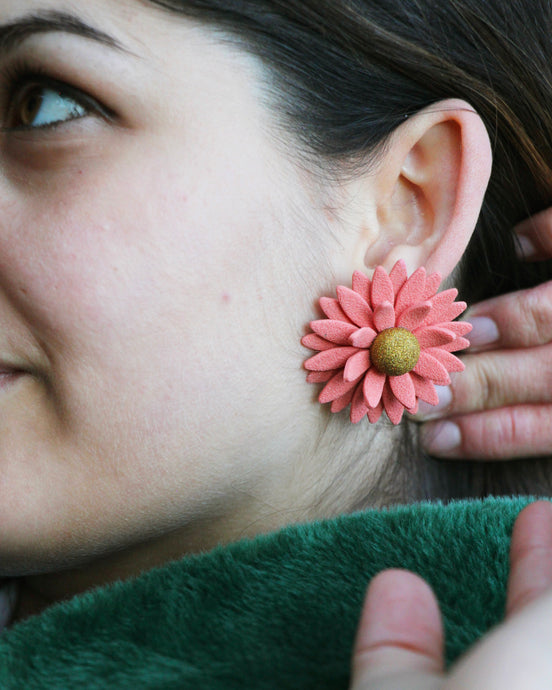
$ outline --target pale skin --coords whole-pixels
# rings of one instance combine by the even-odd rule
[[[260,65],[252,58],[215,40],[208,31],[136,0],[99,0],[94,3],[45,0],[0,0],[0,27],[25,20],[30,13],[65,12],[97,33],[86,37],[71,29],[28,25],[24,40],[8,42],[0,59],[2,122],[0,141],[0,369],[0,576],[23,577],[21,615],[95,585],[131,575],[180,556],[297,521],[332,515],[347,507],[320,501],[336,485],[344,496],[372,480],[391,445],[394,429],[349,428],[347,421],[321,410],[300,366],[307,354],[299,343],[319,297],[348,282],[353,272],[405,259],[410,272],[421,265],[447,276],[457,264],[474,229],[492,163],[486,130],[469,104],[451,100],[418,114],[401,126],[377,170],[348,182],[325,184],[293,156],[261,95]],[[364,476],[343,477],[342,467],[333,462],[345,427],[348,445],[373,452],[362,464]],[[4,83],[9,73],[26,67],[14,82]],[[329,427],[337,445],[325,444]]]
[[[552,629],[552,506],[549,502],[537,502],[524,509],[515,523],[510,554],[510,569],[505,622],[486,636],[445,673],[443,652],[444,644],[442,623],[437,601],[429,586],[418,575],[405,571],[385,571],[376,576],[369,587],[356,641],[351,690],[424,690],[540,690],[549,686],[552,669],[552,658],[550,654],[550,637]]]
[[[503,460],[551,454],[552,448],[552,429],[549,422],[552,411],[552,283],[548,282],[535,288],[499,297],[476,305],[464,317],[475,325],[470,337],[473,346],[463,360],[467,370],[460,376],[453,375],[451,389],[441,391],[439,409],[425,407],[419,419],[443,419],[438,422],[427,422],[422,437],[428,450],[433,454],[445,458],[469,458]],[[522,223],[515,229],[520,240],[520,254],[529,261],[552,257],[552,210],[547,210]]]

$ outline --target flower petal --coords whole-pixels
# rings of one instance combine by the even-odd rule
[[[386,375],[376,370],[375,368],[371,368],[364,377],[363,390],[365,401],[369,407],[373,408],[377,406],[381,399],[382,393],[386,379]]]
[[[310,349],[318,351],[322,351],[330,349],[335,347],[335,344],[328,341],[313,333],[305,335],[301,340],[301,343],[306,347]]]
[[[458,294],[457,288],[451,288],[435,295],[431,300],[433,308],[431,312],[428,316],[424,325],[430,325],[453,320],[466,308],[464,302],[454,302]],[[449,314],[454,314],[454,316],[449,316]]]
[[[409,373],[398,376],[390,376],[388,380],[391,390],[394,395],[405,408],[412,408],[416,402],[415,388],[411,377]]]
[[[350,344],[357,348],[369,348],[376,337],[377,336],[377,332],[371,328],[367,327],[358,330],[350,336],[349,340]]]
[[[441,349],[449,352],[453,352],[461,350],[470,347],[470,342],[466,338],[458,337],[452,342],[441,346]]]
[[[339,347],[321,352],[311,357],[304,362],[304,368],[310,371],[327,371],[342,368],[350,357],[359,352],[358,348],[350,347]]]
[[[379,265],[375,270],[372,281],[371,290],[371,304],[373,309],[375,310],[376,306],[385,302],[394,303],[395,296],[393,286],[393,284],[384,269]]]
[[[310,322],[310,327],[316,334],[333,343],[341,345],[349,345],[349,337],[358,329],[355,325],[337,320],[326,319],[323,319]]]
[[[408,279],[399,291],[395,304],[395,310],[398,315],[407,308],[423,300],[423,296],[426,282],[426,272],[424,267],[419,267]]]
[[[442,278],[439,273],[434,273],[426,276],[426,282],[423,297],[424,301],[434,297],[440,285]]]
[[[369,369],[371,365],[370,354],[370,350],[362,350],[351,357],[350,357],[345,366],[344,371],[344,379],[347,381],[352,381],[356,380]]]
[[[326,297],[322,297],[319,301],[320,306],[325,315],[330,319],[341,321],[347,323],[351,323],[339,304],[338,300],[333,298]]]
[[[352,289],[358,294],[365,300],[369,303],[370,301],[370,295],[371,281],[366,275],[359,271],[354,271],[352,279]]]
[[[397,294],[402,286],[406,281],[408,276],[406,264],[403,259],[399,259],[395,264],[389,273],[389,277],[393,285],[394,293]]]
[[[435,386],[432,381],[429,380],[420,376],[414,372],[410,373],[414,385],[416,397],[432,405],[438,404],[439,400]]]
[[[344,381],[343,372],[339,371],[326,385],[322,390],[318,398],[320,403],[326,403],[331,402],[340,398],[355,388],[359,381],[351,382]]]
[[[419,359],[414,370],[415,373],[422,377],[429,379],[438,385],[449,385],[451,382],[449,375],[445,368],[440,362],[430,355],[428,355],[426,351],[422,351]]]
[[[339,303],[341,307],[349,319],[359,327],[369,327],[373,325],[372,310],[366,301],[354,291],[344,286],[338,286],[337,291]]]
[[[330,370],[326,371],[315,371],[311,372],[307,375],[306,380],[309,383],[324,383],[330,380],[335,374],[335,370]]]
[[[369,408],[367,414],[368,418],[371,423],[376,423],[380,418],[382,414],[383,410],[383,406],[381,402],[374,408]]]
[[[421,325],[432,308],[430,301],[405,309],[397,319],[397,326],[413,331]]]
[[[395,327],[395,310],[390,302],[382,302],[376,306],[374,313],[374,323],[375,327],[378,332]]]
[[[453,332],[438,326],[425,327],[425,326],[416,330],[414,334],[418,340],[421,348],[426,348],[437,347],[452,342],[456,337]]]
[[[355,393],[355,389],[353,388],[342,396],[331,403],[331,409],[330,407],[332,413],[338,413],[345,409],[351,402]]]
[[[365,402],[363,393],[362,386],[358,386],[354,393],[353,398],[351,404],[350,416],[350,420],[354,425],[360,422],[362,418],[366,415],[369,409]]]
[[[404,411],[404,407],[398,399],[394,395],[389,385],[384,386],[382,398],[384,408],[391,422],[396,425],[400,423]]]
[[[440,348],[430,348],[424,351],[442,363],[448,372],[460,372],[465,370],[465,365],[458,357]]]
[[[470,332],[473,327],[471,323],[464,321],[455,321],[439,324],[443,327],[455,333],[456,336],[463,336]]]

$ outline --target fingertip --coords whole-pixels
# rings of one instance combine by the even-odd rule
[[[545,500],[540,500],[530,504],[521,511],[517,518],[513,528],[510,552],[510,575],[508,584],[507,603],[507,614],[509,615],[521,609],[552,586],[552,502]]]
[[[370,585],[366,596],[355,646],[354,663],[355,673],[382,675],[388,668],[397,673],[409,671],[441,672],[443,665],[443,628],[438,602],[430,586],[419,575],[403,570],[387,570],[375,576]]]

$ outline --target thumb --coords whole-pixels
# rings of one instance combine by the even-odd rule
[[[402,690],[407,687],[411,690],[437,690],[443,684],[443,629],[439,607],[436,598],[428,584],[418,576],[408,571],[390,570],[378,574],[372,581],[368,590],[357,634],[352,664],[353,678],[351,690]]]

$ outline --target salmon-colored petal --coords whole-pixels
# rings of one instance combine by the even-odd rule
[[[378,332],[395,327],[395,310],[390,302],[382,302],[376,306],[374,313],[374,326]]]
[[[340,398],[355,388],[359,381],[353,382],[348,382],[344,380],[342,371],[340,371],[328,382],[322,390],[319,396],[319,403],[326,403],[331,402]]]
[[[380,401],[386,379],[386,375],[378,371],[374,367],[367,372],[364,378],[363,388],[364,398],[368,406],[372,408],[376,407]]]
[[[383,391],[382,400],[384,408],[391,422],[396,425],[400,423],[404,411],[404,407],[398,399],[396,398],[389,385],[386,385]]]
[[[432,308],[430,302],[425,302],[406,309],[402,313],[397,320],[397,326],[413,331],[421,325]]]
[[[330,380],[335,374],[335,370],[331,370],[327,371],[315,371],[311,372],[307,375],[306,379],[308,383],[324,383]]]
[[[436,326],[432,326],[428,327],[424,327],[417,329],[414,333],[422,349],[436,347],[452,342],[456,337],[452,331]]]
[[[435,386],[432,381],[416,374],[414,371],[410,373],[415,389],[416,397],[432,405],[436,405],[439,401],[438,395]]]
[[[419,402],[420,401],[416,400],[415,405],[411,408],[406,408],[409,413],[413,415],[417,414],[419,406]]]
[[[306,347],[310,349],[320,351],[324,351],[330,349],[335,348],[335,344],[328,341],[313,333],[305,335],[301,340],[301,343]]]
[[[457,337],[453,342],[440,346],[440,349],[445,350],[449,352],[453,352],[461,350],[470,347],[470,342],[466,339],[461,337]]]
[[[462,314],[466,310],[467,306],[466,302],[458,301],[440,309],[438,316],[439,316],[439,320],[434,320],[433,323],[439,325],[443,323],[452,321]],[[433,311],[429,316],[433,318]]]
[[[352,283],[352,289],[358,294],[365,300],[370,304],[370,299],[371,281],[366,275],[359,271],[355,271],[353,274]]]
[[[333,343],[341,345],[348,345],[350,336],[358,329],[355,325],[336,320],[326,319],[322,319],[310,322],[310,327],[316,334]]]
[[[351,402],[355,393],[355,389],[354,388],[349,391],[339,398],[333,401],[330,408],[332,413],[336,413],[340,412],[346,408]]]
[[[343,286],[338,286],[337,291],[339,303],[341,307],[349,319],[359,327],[369,327],[373,325],[372,314],[372,310],[364,299],[354,291]]]
[[[370,354],[370,350],[361,350],[361,351],[349,358],[344,369],[344,379],[347,381],[353,381],[357,379],[369,369],[371,365]]]
[[[393,285],[394,293],[397,294],[407,279],[407,270],[406,263],[402,259],[397,261],[389,273],[389,277]]]
[[[358,348],[350,347],[338,347],[317,354],[311,357],[304,362],[305,369],[312,371],[325,371],[342,368],[350,357],[359,352]]]
[[[358,330],[350,336],[349,340],[350,344],[357,348],[369,348],[376,337],[377,336],[377,332],[371,328],[366,327]]]
[[[463,362],[454,355],[440,348],[430,348],[424,351],[442,363],[448,372],[460,372],[465,370],[465,366]]]
[[[424,293],[422,299],[427,300],[434,297],[440,285],[442,278],[439,273],[434,273],[426,276],[426,281]]]
[[[401,313],[407,308],[423,300],[423,296],[426,282],[426,272],[424,267],[420,267],[409,277],[398,293],[395,304],[395,310],[397,314]]]
[[[439,325],[455,333],[456,336],[463,336],[467,334],[471,331],[473,327],[471,323],[464,321],[456,321],[452,322],[446,322]]]
[[[447,371],[441,363],[425,351],[422,351],[419,359],[413,371],[418,375],[429,379],[438,385],[449,385],[451,381]]]
[[[326,297],[322,297],[319,301],[320,306],[325,315],[330,319],[340,321],[347,323],[352,323],[348,318],[345,313],[342,309],[337,299]]]
[[[364,417],[367,413],[369,409],[365,402],[363,393],[362,386],[359,385],[355,390],[351,404],[350,417],[351,422],[355,424],[359,423]]]
[[[374,408],[369,408],[367,414],[370,423],[376,423],[380,418],[383,412],[383,406],[381,402]]]
[[[425,325],[430,325],[452,320],[445,317],[458,294],[457,288],[452,288],[439,293],[438,293],[430,300],[432,304],[432,309],[426,318]]]
[[[374,310],[380,304],[387,302],[393,304],[395,296],[393,286],[393,284],[384,269],[379,265],[375,270],[372,281],[371,290],[371,305]]]
[[[409,408],[413,407],[416,401],[415,388],[411,377],[409,373],[398,376],[390,376],[388,380],[390,388],[394,395],[404,407]]]

